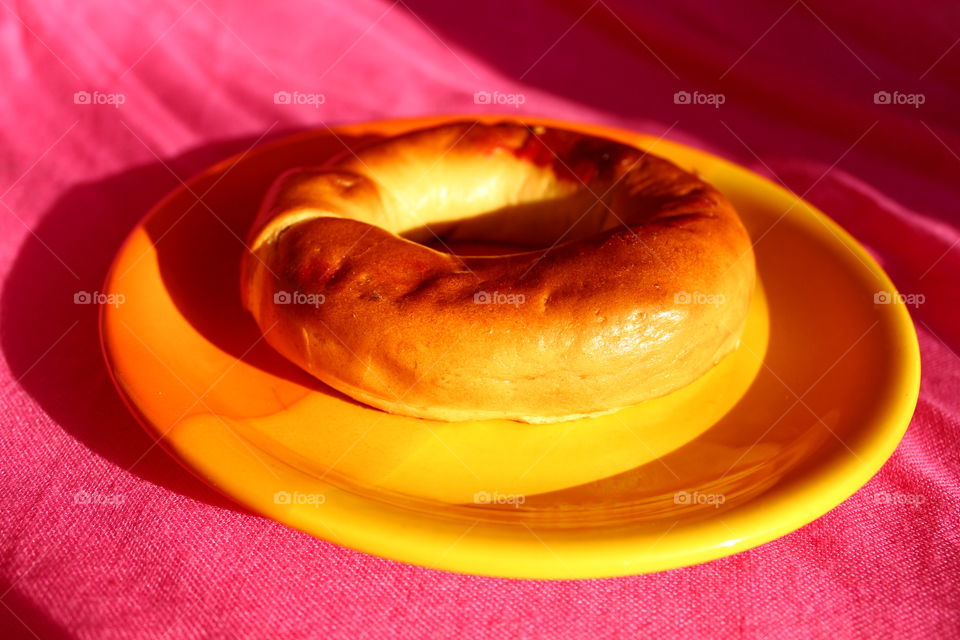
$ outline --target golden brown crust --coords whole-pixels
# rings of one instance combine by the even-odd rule
[[[274,347],[325,382],[359,400],[390,412],[442,420],[502,418],[543,422],[615,410],[681,388],[704,373],[737,345],[755,280],[750,240],[731,204],[710,185],[661,158],[626,145],[573,132],[508,123],[491,125],[463,122],[418,131],[372,145],[326,169],[301,170],[278,179],[253,230],[242,281],[245,302]],[[432,231],[448,239],[486,234],[494,240],[549,246],[503,256],[452,256],[401,236],[426,241]],[[498,207],[508,207],[496,215],[484,213]]]

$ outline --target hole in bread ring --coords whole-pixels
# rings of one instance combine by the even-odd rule
[[[279,177],[265,200],[243,263],[242,287],[245,303],[276,349],[326,383],[359,400],[389,412],[441,420],[506,418],[532,422],[547,422],[604,413],[673,391],[695,380],[738,344],[755,278],[750,239],[729,202],[710,185],[662,158],[622,143],[555,128],[461,122],[412,132],[369,145],[328,167],[298,169]],[[466,242],[494,248],[479,255],[456,255],[455,246]]]

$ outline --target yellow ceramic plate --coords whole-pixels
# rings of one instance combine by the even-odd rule
[[[528,425],[503,420],[450,424],[390,415],[359,404],[317,382],[271,350],[238,302],[238,263],[247,229],[270,180],[289,167],[320,163],[349,145],[446,120],[431,118],[350,126],[298,135],[213,167],[164,199],[130,235],[115,259],[104,293],[123,295],[123,304],[103,306],[101,329],[106,358],[118,388],[149,432],[186,465],[219,490],[258,513],[344,546],[424,566],[483,575],[535,578],[587,578],[652,572],[706,561],[751,548],[793,531],[835,507],[871,478],[895,449],[912,417],[919,387],[919,356],[914,328],[902,304],[875,304],[877,292],[896,293],[886,274],[848,234],[805,202],[747,170],[698,150],[633,132],[543,119],[534,122],[586,131],[645,147],[697,172],[724,192],[737,207],[755,241],[760,281],[742,347],[699,381],[669,396],[603,417],[551,425]]]

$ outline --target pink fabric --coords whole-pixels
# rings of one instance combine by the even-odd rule
[[[641,3],[616,0],[269,2],[246,7],[223,0],[161,0],[153,3],[31,2],[0,2],[0,205],[0,268],[2,272],[2,386],[0,637],[82,638],[201,637],[747,637],[926,638],[956,635],[960,626],[958,469],[960,308],[957,208],[960,195],[960,85],[960,21],[954,2],[894,3],[813,0]],[[707,564],[656,575],[573,582],[497,580],[431,571],[357,553],[241,511],[187,474],[151,442],[124,409],[101,365],[93,307],[71,304],[74,291],[97,291],[117,245],[150,204],[196,170],[255,143],[308,127],[414,114],[487,111],[542,114],[642,129],[699,144],[780,179],[829,213],[871,249],[905,293],[924,293],[927,302],[914,312],[924,360],[922,395],[912,426],[892,459],[863,490],[820,520],[764,547]],[[325,94],[323,106],[276,105],[272,94],[279,90]],[[523,105],[476,106],[476,91],[523,94]],[[924,94],[924,105],[874,104],[876,91]],[[674,104],[676,91],[724,94],[723,105]],[[125,97],[123,105],[73,104],[78,90]],[[75,505],[76,492],[123,496],[120,504]],[[912,497],[903,504],[885,504],[883,493]]]

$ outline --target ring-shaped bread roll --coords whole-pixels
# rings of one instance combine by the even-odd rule
[[[297,169],[278,178],[266,199],[251,234],[241,278],[243,301],[274,348],[322,381],[357,400],[392,413],[446,421],[502,418],[541,423],[601,414],[672,392],[701,376],[738,345],[756,276],[750,238],[728,200],[700,178],[649,152],[611,140],[560,129],[511,123],[456,122],[380,140],[325,167]],[[492,255],[457,255],[443,249],[462,240],[511,247]]]

